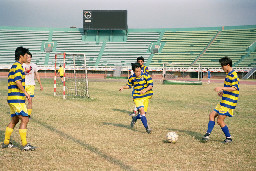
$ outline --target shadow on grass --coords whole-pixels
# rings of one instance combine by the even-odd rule
[[[190,136],[195,138],[197,140],[201,142],[203,135],[203,134],[196,132],[188,130],[173,129],[169,129],[170,131],[174,131],[184,133]]]
[[[204,134],[203,134],[196,132],[187,130],[173,129],[169,129],[170,131],[174,131],[184,133],[190,136],[195,138],[197,140],[202,143],[207,143],[204,141],[202,141],[202,138]],[[223,143],[223,140],[210,139],[210,141],[216,142],[220,142]]]
[[[103,122],[103,125],[112,125],[118,127],[125,128],[131,130],[135,132],[142,132],[135,129],[130,127],[132,126],[128,125],[120,124],[113,123]]]
[[[21,148],[21,144],[11,139],[10,138],[10,143],[11,141],[14,146],[13,148],[17,148],[20,149]],[[5,131],[1,131],[0,129],[0,139],[1,145],[3,143],[5,136]]]
[[[133,112],[121,109],[111,109],[114,111],[121,112],[127,114],[129,114]]]
[[[36,123],[46,128],[55,133],[56,133],[62,137],[73,141],[74,142],[80,145],[87,150],[88,150],[103,158],[104,159],[109,162],[116,165],[125,170],[135,170],[130,166],[125,164],[121,161],[110,156],[101,151],[97,148],[80,140],[73,137],[65,133],[60,131],[49,125],[34,118],[30,119],[32,120]]]

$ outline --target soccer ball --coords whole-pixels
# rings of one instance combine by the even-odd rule
[[[176,143],[178,139],[178,134],[175,132],[168,132],[166,136],[166,138],[167,142],[172,143]]]

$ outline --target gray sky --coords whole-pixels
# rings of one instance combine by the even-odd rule
[[[67,28],[71,26],[75,26],[78,28],[82,28],[83,15],[82,10],[128,10],[128,28],[176,28],[199,27],[229,26],[244,25],[256,25],[256,0],[0,0],[0,26],[40,27],[48,27]]]

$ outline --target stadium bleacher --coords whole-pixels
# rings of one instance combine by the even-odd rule
[[[229,56],[232,60],[235,65],[233,66],[243,66],[239,64],[239,62],[248,52],[247,53],[248,48],[256,39],[256,30],[254,29],[242,29],[240,30],[224,30],[220,32],[220,33],[213,42],[212,44],[201,57],[197,61],[197,63],[199,63],[204,67],[215,67],[219,66],[218,58],[225,56]],[[242,65],[245,66],[247,65]]]
[[[116,66],[130,66],[130,63],[134,62],[138,56],[143,56],[150,67],[161,67],[165,64],[186,67],[193,66],[193,64],[199,64],[204,67],[219,67],[218,58],[225,56],[230,56],[236,67],[255,67],[256,56],[255,52],[256,26],[234,26],[223,29],[222,27],[209,28],[163,29],[129,29],[127,35],[116,35],[107,41],[103,38],[96,38],[97,35],[86,35],[82,29],[70,28],[71,29],[40,28],[0,27],[0,66],[13,63],[14,53],[16,47],[21,46],[29,48],[33,55],[32,61],[38,65],[43,66],[53,66],[55,62],[55,54],[64,52],[69,53],[85,53],[87,65],[93,67]],[[49,42],[53,43],[52,51],[45,53],[45,45]],[[161,46],[156,54],[152,52],[152,48],[156,43]],[[66,59],[67,65],[72,65],[71,59]],[[79,59],[78,64],[82,64],[83,59]],[[87,36],[96,37],[87,39]],[[58,63],[61,63],[61,59],[58,59]],[[253,45],[255,48],[248,48]]]
[[[159,33],[157,32],[132,32],[134,33],[129,33],[127,37],[127,42],[108,42],[106,43],[104,51],[100,60],[100,62],[99,66],[113,66],[117,65],[124,66],[129,66],[136,60],[138,56],[143,56],[145,60],[149,60],[148,59],[151,54],[149,51],[149,48],[152,42],[157,42],[159,37]]]
[[[197,57],[208,45],[213,38],[217,33],[217,31],[180,31],[174,32],[170,31],[166,31],[161,41],[166,42],[164,48],[163,48],[161,53],[157,53],[153,58],[151,63],[150,66],[162,66],[163,62],[171,65],[175,63],[175,66],[182,66],[186,67],[191,65],[192,63]]]
[[[18,46],[22,46],[26,48],[29,48],[32,53],[33,53],[33,57],[32,62],[36,63],[39,65],[44,65],[45,55],[46,54],[42,52],[42,42],[48,41],[49,33],[49,31],[38,31],[30,30],[10,29],[0,29],[0,64],[9,64],[13,63],[14,54],[15,50]]]

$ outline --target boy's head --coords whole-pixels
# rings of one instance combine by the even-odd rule
[[[62,67],[62,65],[59,65],[59,67]]]
[[[232,60],[228,57],[226,56],[222,58],[219,60],[220,65],[221,63],[222,69],[226,72],[227,72],[231,69],[229,68],[232,68]]]
[[[32,58],[32,56],[31,52],[26,53],[28,54],[27,57],[27,63],[30,63]]]
[[[137,63],[138,63],[142,66],[144,63],[144,58],[142,56],[137,58]]]
[[[141,74],[141,65],[138,63],[132,63],[132,69],[134,72],[136,77],[139,77]]]
[[[15,51],[15,60],[18,61],[21,59],[21,62],[24,63],[27,61],[27,57],[29,50],[27,48],[23,48],[21,45],[21,47],[17,47]]]

